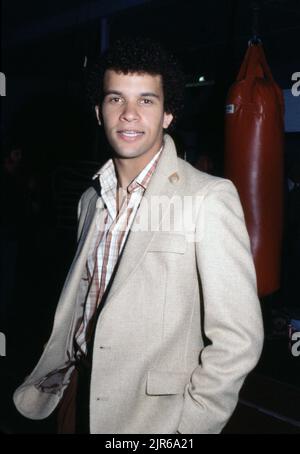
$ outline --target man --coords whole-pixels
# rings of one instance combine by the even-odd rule
[[[67,432],[66,425],[73,418],[74,400],[76,395],[76,425],[69,432],[86,430],[92,433],[220,433],[236,406],[239,391],[245,377],[257,362],[262,348],[262,324],[260,308],[256,293],[256,279],[242,210],[237,193],[231,182],[202,173],[177,157],[174,142],[168,134],[163,134],[177,115],[181,103],[179,71],[174,60],[155,43],[131,40],[117,43],[102,59],[94,75],[96,115],[105,132],[114,157],[104,165],[95,177],[94,184],[82,197],[79,206],[78,249],[63,290],[56,313],[52,335],[36,368],[14,394],[14,401],[21,414],[33,419],[43,419],[52,413],[60,401],[61,432]]]

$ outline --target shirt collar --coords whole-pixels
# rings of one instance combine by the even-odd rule
[[[127,189],[127,190],[130,194],[135,188],[140,187],[145,190],[146,190],[147,187],[149,183],[151,177],[155,170],[163,148],[163,145],[161,148],[155,155],[152,159],[129,185]]]
[[[109,159],[100,169],[93,177],[93,181],[98,179],[101,189],[101,193],[102,195],[111,191],[115,191],[117,188],[117,180],[114,163],[112,159]],[[140,187],[145,190],[149,183],[151,177],[155,170],[161,154],[163,147],[163,145],[160,149],[151,160],[144,168],[132,181],[128,186],[127,190],[130,194],[134,190]]]

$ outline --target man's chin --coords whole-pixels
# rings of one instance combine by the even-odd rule
[[[144,153],[137,151],[130,150],[132,151],[122,150],[116,150],[115,148],[114,153],[114,157],[122,159],[133,159],[138,157]]]
[[[110,144],[114,157],[119,158],[126,159],[130,159],[135,158],[142,154],[143,154],[143,150],[141,146],[138,147],[137,144],[123,144],[118,141],[112,141]]]

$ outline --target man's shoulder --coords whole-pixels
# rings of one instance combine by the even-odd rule
[[[92,186],[91,186],[86,189],[82,195],[79,200],[77,212],[77,216],[79,224],[78,225],[78,232],[82,232],[81,231],[83,224],[85,218],[90,206],[93,199],[95,200],[95,207],[96,205],[96,200],[98,199],[98,195],[96,189]]]
[[[180,171],[184,178],[184,190],[191,193],[205,193],[212,190],[227,187],[225,188],[234,187],[231,181],[224,178],[212,175],[204,172],[197,169],[187,162],[180,158],[179,157],[178,162]]]
[[[97,195],[97,192],[93,184],[90,185],[92,186],[90,186],[85,190],[81,196],[80,200],[81,204],[85,204],[89,203],[91,199]]]
[[[92,185],[91,185],[84,191],[79,200],[78,207],[78,213],[77,211],[78,218],[83,214],[81,213],[86,213],[87,210],[90,205],[91,201],[98,198],[98,195],[96,190],[94,186]]]

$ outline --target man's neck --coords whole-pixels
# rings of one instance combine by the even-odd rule
[[[120,158],[113,158],[114,163],[119,187],[126,189],[129,185],[139,174],[147,165],[153,158],[159,150],[159,148],[156,152],[150,155],[143,155],[136,158],[126,158],[128,159]]]

